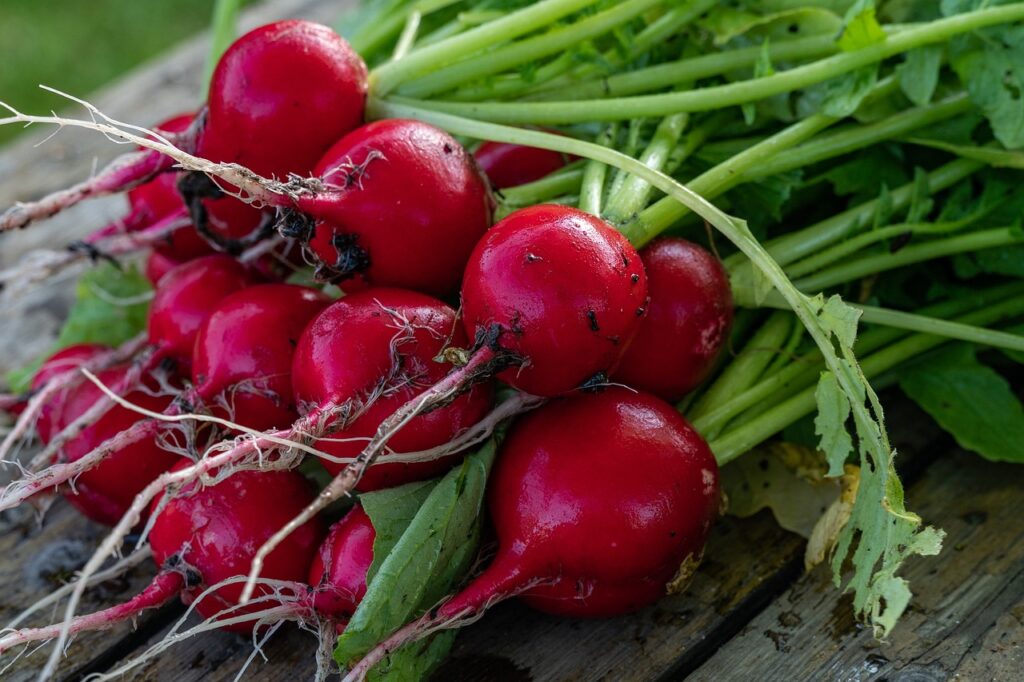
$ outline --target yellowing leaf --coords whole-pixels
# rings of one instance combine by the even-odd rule
[[[847,12],[845,19],[845,26],[838,42],[841,48],[845,51],[856,50],[885,40],[886,34],[877,20],[874,0],[858,0]]]

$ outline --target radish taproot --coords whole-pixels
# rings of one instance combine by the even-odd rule
[[[494,188],[499,189],[514,187],[538,180],[564,167],[569,162],[565,154],[551,150],[514,144],[488,141],[480,145],[474,152],[475,160]]]
[[[295,201],[300,225],[308,215],[317,221],[309,244],[320,264],[318,274],[324,280],[341,283],[356,277],[375,286],[401,287],[440,296],[455,292],[468,256],[491,223],[492,203],[487,186],[468,153],[452,136],[433,126],[416,120],[392,119],[366,124],[340,139],[318,163],[314,174],[325,184],[325,191],[298,196]]]
[[[677,400],[692,390],[708,376],[720,351],[728,338],[733,316],[733,301],[727,273],[719,260],[704,248],[680,238],[661,238],[641,250],[640,255],[646,269],[651,300],[647,315],[619,367],[612,375],[613,380],[653,393],[667,400]]]
[[[69,624],[68,634],[108,628],[135,617],[144,610],[161,606],[179,595],[186,604],[194,601],[208,588],[213,588],[195,606],[200,613],[209,618],[236,605],[240,586],[224,582],[238,575],[247,567],[253,550],[284,521],[312,499],[314,492],[306,479],[295,472],[261,471],[244,471],[214,485],[203,487],[186,487],[179,496],[155,501],[152,509],[156,514],[149,537],[154,560],[160,570],[148,587],[128,602],[96,613],[75,617]],[[325,529],[320,519],[314,519],[300,529],[267,560],[267,579],[300,582],[305,580]],[[63,624],[11,631],[0,637],[0,653],[25,643],[59,638]],[[228,628],[238,631],[252,631],[253,623],[245,623]],[[191,463],[182,461],[170,474],[180,472]]]
[[[497,554],[491,564],[461,592],[388,638],[354,667],[350,677],[356,680],[391,651],[439,628],[456,627],[499,601],[516,595],[543,612],[576,617],[600,617],[632,612],[682,588],[700,560],[707,534],[720,508],[717,464],[708,446],[676,410],[654,396],[616,387],[592,395],[584,394],[557,400],[517,421],[502,444],[488,488],[488,503],[498,542]]]

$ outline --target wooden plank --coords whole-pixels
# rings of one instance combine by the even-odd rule
[[[0,528],[0,596],[0,624],[6,624],[23,609],[49,593],[69,578],[83,565],[106,532],[104,528],[83,520],[69,505],[58,503],[47,517],[42,528],[29,513],[21,510],[4,514]],[[170,614],[152,614],[141,619],[143,630],[136,633],[128,622],[105,632],[85,633],[75,639],[68,651],[68,659],[62,667],[66,673],[94,659],[112,658],[147,634],[146,623],[161,627]],[[89,612],[103,608],[134,595],[149,582],[155,569],[147,563],[130,570],[118,579],[108,581],[89,591],[81,604],[80,612]],[[3,679],[15,682],[34,679],[49,655],[49,646],[31,655],[23,657],[2,675]],[[37,613],[26,625],[49,624],[59,619],[54,610],[48,609]],[[0,660],[0,668],[13,658],[13,652]]]
[[[1021,643],[1024,639],[1024,522],[1019,510],[1024,468],[988,463],[969,453],[959,452],[938,460],[908,492],[911,507],[947,532],[944,549],[939,557],[909,560],[905,573],[916,595],[901,623],[884,644],[875,643],[869,630],[853,622],[848,596],[840,598],[823,571],[815,571],[784,593],[692,676],[694,680],[749,679],[937,680],[956,679],[1019,679],[1022,668]]]
[[[748,519],[724,518],[713,530],[703,563],[688,591],[633,615],[612,619],[586,621],[557,618],[536,613],[515,602],[498,605],[479,622],[461,632],[452,655],[436,678],[447,680],[649,680],[664,676],[673,678],[698,666],[800,575],[804,544],[801,538],[780,529],[767,512]],[[138,670],[134,679],[232,680],[252,652],[251,642],[235,635],[214,632],[182,643],[157,660]],[[291,628],[278,634],[265,649],[267,661],[253,661],[250,675],[259,680],[287,680],[312,676],[315,669],[315,638]],[[894,444],[904,452],[932,453],[936,440],[946,442],[945,436],[913,405],[899,400],[890,407],[892,423],[906,425],[892,436]],[[131,655],[136,656],[161,637],[162,633]]]

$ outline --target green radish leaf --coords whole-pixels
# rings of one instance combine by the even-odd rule
[[[824,97],[821,103],[821,113],[838,118],[843,118],[854,113],[877,82],[879,68],[879,64],[873,64],[855,70],[830,80],[825,83]]]
[[[1024,90],[1024,26],[998,26],[964,36],[957,36],[949,42],[950,63],[967,90],[973,102],[984,112],[998,141],[1007,149],[1024,148],[1024,99],[1021,95]]]
[[[857,0],[847,12],[844,18],[844,27],[838,42],[841,48],[845,51],[856,50],[885,40],[886,35],[876,17],[876,10],[874,0]]]
[[[978,361],[974,347],[966,344],[954,344],[931,354],[901,371],[899,380],[901,389],[927,412],[966,449],[973,451],[989,460],[1024,463],[1024,408],[1006,380],[994,370]]]
[[[146,278],[133,267],[121,269],[108,262],[103,262],[84,273],[75,286],[75,301],[53,347],[47,355],[69,346],[84,343],[95,343],[115,347],[136,336],[145,329],[152,287]],[[25,368],[8,373],[6,379],[12,392],[19,393],[29,389],[32,377],[45,358],[41,359]]]
[[[903,161],[890,145],[877,145],[840,164],[834,165],[819,177],[829,182],[837,195],[850,196],[851,206],[878,198],[883,186],[898,187],[907,183],[910,178],[903,167]]]
[[[367,574],[367,584],[371,582],[384,560],[390,553],[438,482],[434,480],[415,482],[393,488],[362,494],[359,499],[374,528],[373,560]]]
[[[818,383],[815,396],[819,411],[815,419],[815,432],[820,438],[819,449],[827,455],[829,464],[828,477],[840,476],[843,472],[847,457],[853,452],[853,440],[845,425],[851,413],[851,405],[849,399],[841,389],[833,372],[823,372]]]
[[[856,341],[857,328],[861,315],[861,311],[847,304],[837,295],[832,295],[821,308],[819,316],[826,327],[829,328],[843,346],[853,347]]]
[[[897,73],[902,92],[917,106],[927,105],[932,99],[937,85],[942,62],[943,50],[942,46],[927,46],[912,50],[907,53],[905,60],[897,69]]]
[[[701,21],[701,26],[714,36],[714,43],[720,46],[730,42],[757,44],[762,38],[792,39],[824,34],[835,34],[842,28],[842,20],[836,13],[820,7],[776,8],[733,8],[724,3],[718,3]]]
[[[338,642],[333,656],[344,667],[358,659],[395,630],[432,607],[464,578],[476,556],[480,536],[481,510],[487,477],[495,455],[495,442],[491,441],[443,478],[432,489],[407,527],[379,567],[369,584],[366,594]],[[415,671],[424,672],[440,662],[453,640],[450,635],[425,641],[418,646],[404,647],[393,653],[375,668],[376,674],[391,677],[391,670],[401,679]],[[429,652],[430,660],[423,660]]]

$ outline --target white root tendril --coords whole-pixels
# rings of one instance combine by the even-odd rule
[[[34,427],[42,408],[61,390],[70,388],[80,383],[83,377],[79,372],[79,368],[101,371],[122,362],[138,353],[147,340],[144,334],[140,334],[116,349],[102,353],[68,370],[54,376],[36,391],[14,425],[0,445],[0,463],[13,463],[6,460],[9,453],[16,443],[25,438]],[[30,471],[36,468],[37,462],[41,460],[41,454],[27,467]],[[5,496],[0,493],[0,501]],[[53,456],[49,452],[46,457]]]
[[[21,124],[42,124],[58,126],[58,130],[68,127],[82,128],[99,132],[115,143],[134,145],[157,152],[174,160],[179,168],[203,173],[239,189],[226,192],[243,201],[256,205],[286,206],[299,196],[314,194],[323,186],[318,180],[293,177],[286,182],[264,178],[244,167],[233,163],[216,163],[188,153],[175,146],[168,138],[145,128],[118,121],[104,114],[93,105],[83,100],[51,88],[46,89],[85,107],[91,117],[87,121],[54,115],[44,116],[26,114],[0,100],[0,107],[12,115],[0,119],[0,125]],[[25,225],[25,213],[32,213],[30,204],[18,204],[0,215],[0,231]]]
[[[134,253],[164,241],[175,231],[189,227],[192,221],[185,212],[177,212],[138,232],[108,236],[90,244],[88,248],[74,248],[70,246],[61,250],[36,250],[22,257],[17,264],[0,272],[0,311],[11,305],[32,286],[60,275],[73,275],[82,266],[92,261],[98,255],[105,257],[116,257]]]
[[[146,561],[151,555],[151,549],[147,546],[143,546],[136,549],[130,554],[109,567],[95,574],[88,579],[86,587],[92,587],[117,577]],[[72,581],[65,584],[34,603],[19,613],[2,630],[13,630],[31,615],[49,606],[54,605],[71,593],[76,583]]]
[[[272,589],[252,602],[256,604],[270,604],[269,608],[250,613],[236,614],[240,607],[236,605],[227,607],[213,616],[186,630],[181,630],[201,602],[223,587],[244,581],[244,577],[236,577],[222,581],[203,590],[169,631],[154,645],[138,656],[121,663],[118,667],[102,673],[95,673],[85,678],[91,682],[120,679],[129,672],[160,656],[172,647],[198,635],[232,625],[251,623],[256,624],[253,636],[254,650],[238,674],[244,673],[256,655],[262,655],[262,648],[280,625],[287,621],[294,620],[301,622],[313,615],[302,603],[308,590],[306,585],[286,581],[264,580],[260,584]],[[260,628],[264,624],[272,627],[260,638]]]

